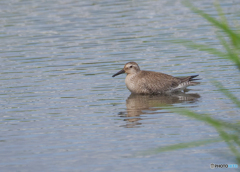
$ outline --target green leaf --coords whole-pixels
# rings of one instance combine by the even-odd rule
[[[232,43],[236,48],[240,48],[240,35],[239,35],[229,27],[226,23],[222,22],[220,22],[214,18],[193,6],[190,2],[186,1],[184,1],[184,4],[194,12],[198,14],[204,18],[211,23],[211,24],[220,29],[228,35],[229,35],[229,39],[230,38]]]
[[[216,55],[216,56],[228,59],[227,56],[228,58],[228,54],[224,52],[220,51],[219,50],[215,48],[211,48],[207,45],[195,43],[191,41],[178,39],[178,40],[171,41],[169,42],[181,44],[185,45],[185,46],[190,48],[199,50],[200,51],[204,51],[209,53],[212,54]]]
[[[223,86],[220,82],[216,81],[213,81],[213,84],[217,87],[220,92],[221,92],[227,97],[239,108],[240,108],[240,100],[228,90],[225,88]]]
[[[220,142],[223,140],[219,138],[214,138],[216,139],[209,139],[196,141],[185,143],[181,143],[168,146],[160,147],[153,149],[148,150],[141,154],[143,155],[147,155],[156,154],[164,152],[173,151],[181,149],[196,147],[204,145],[213,143]]]

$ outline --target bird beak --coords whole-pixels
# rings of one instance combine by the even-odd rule
[[[114,77],[123,73],[125,73],[124,69],[121,70],[115,74],[111,76]]]

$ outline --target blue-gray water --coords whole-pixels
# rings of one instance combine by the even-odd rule
[[[215,143],[203,146],[151,155],[145,155],[140,153],[159,147],[217,137],[218,133],[213,128],[202,122],[161,109],[161,105],[166,104],[173,107],[185,107],[200,113],[211,113],[213,117],[233,122],[239,122],[239,112],[225,96],[218,92],[211,82],[213,78],[221,82],[237,96],[240,96],[239,90],[240,79],[239,72],[231,62],[206,53],[188,49],[179,44],[173,44],[168,41],[182,38],[222,49],[216,39],[214,31],[210,24],[184,6],[180,0],[171,0],[125,1],[115,0],[91,1],[61,0],[57,1],[3,0],[0,4],[0,67],[0,105],[1,110],[0,121],[0,169],[5,172],[20,171],[92,171],[130,171],[134,172],[145,171],[210,171],[210,164],[236,164],[235,160],[228,147],[224,142]],[[142,69],[162,72],[176,76],[185,76],[198,73],[202,79],[200,85],[191,88],[187,95],[169,97],[147,96],[131,96],[124,83],[124,74],[114,78],[110,77],[122,68],[127,61],[136,61]],[[226,1],[219,1],[228,18],[239,21],[238,13],[240,8],[239,0]],[[195,6],[214,16],[218,16],[211,1],[194,1]]]

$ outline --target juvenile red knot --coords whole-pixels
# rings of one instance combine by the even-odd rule
[[[194,82],[194,80],[199,80],[197,79],[193,79],[199,75],[194,75],[186,77],[174,77],[170,75],[158,72],[140,70],[139,65],[135,62],[129,62],[125,64],[124,68],[112,76],[113,77],[114,77],[123,73],[127,74],[125,81],[127,87],[132,93],[137,94],[159,94],[177,92],[184,90],[189,86],[193,86],[199,84],[199,82]]]

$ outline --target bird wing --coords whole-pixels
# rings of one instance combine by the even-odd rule
[[[150,92],[155,93],[165,92],[169,90],[178,86],[181,82],[181,80],[172,76],[162,73],[157,72],[145,71],[141,71],[141,76],[138,78],[141,78],[138,83],[140,87],[144,88],[145,89]]]
[[[200,80],[201,79],[196,79],[194,78],[200,75],[191,75],[193,76],[183,77],[179,77],[177,78],[181,80],[181,84],[182,83],[190,81]]]

